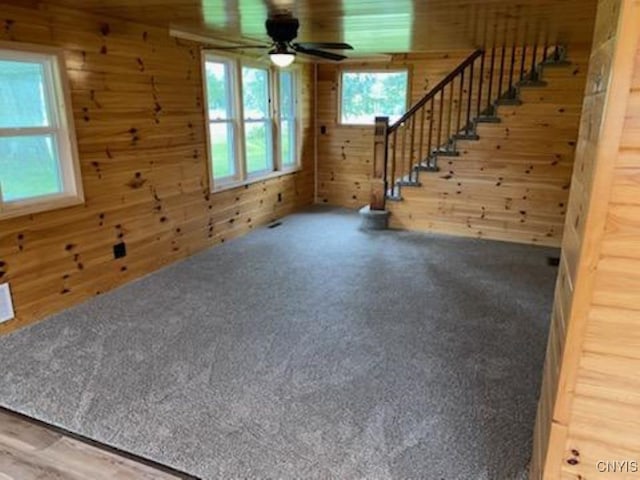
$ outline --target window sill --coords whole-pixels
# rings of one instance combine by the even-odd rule
[[[12,218],[51,211],[84,204],[84,200],[81,196],[69,195],[65,196],[55,195],[56,196],[40,197],[35,199],[22,201],[16,204],[6,203],[0,205],[0,220]]]
[[[216,186],[214,182],[214,188],[212,189],[212,193],[218,193],[229,190],[272,179],[299,172],[302,170],[302,166],[298,165],[297,166],[288,168],[284,170],[276,171],[270,173],[248,178],[242,181],[231,181],[222,183]]]

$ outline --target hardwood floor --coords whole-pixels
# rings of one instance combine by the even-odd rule
[[[193,478],[178,472],[170,473],[170,469],[160,467],[156,468],[141,459],[137,460],[130,455],[77,438],[58,430],[14,413],[0,409],[0,480],[100,480],[105,479],[134,480],[172,480],[184,478]]]

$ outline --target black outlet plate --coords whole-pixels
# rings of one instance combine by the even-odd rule
[[[127,254],[126,250],[126,246],[124,242],[119,243],[113,246],[113,250],[114,258],[117,259],[125,257]]]

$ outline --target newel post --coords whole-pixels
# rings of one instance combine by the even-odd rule
[[[386,177],[387,153],[388,149],[387,140],[387,134],[389,126],[389,117],[375,117],[374,147],[373,162],[373,169],[371,181],[370,210],[385,210],[385,206],[387,186]]]

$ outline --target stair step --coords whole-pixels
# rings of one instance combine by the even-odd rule
[[[481,117],[477,117],[473,120],[477,123],[501,123],[501,119],[499,117],[495,116],[479,116]]]
[[[404,198],[400,195],[396,195],[388,194],[386,197],[387,200],[397,202],[404,200],[402,199]]]
[[[419,187],[423,185],[419,182],[417,181],[406,180],[401,180],[396,182],[396,185],[400,187]]]
[[[455,134],[451,137],[455,140],[479,140],[480,138],[477,134],[473,133],[457,133],[459,134]]]
[[[457,151],[453,150],[434,150],[432,153],[433,156],[454,157],[458,156],[461,154]]]
[[[425,163],[414,166],[414,170],[419,171],[432,172],[436,172],[440,171],[440,169],[437,165],[427,164],[423,164]]]

